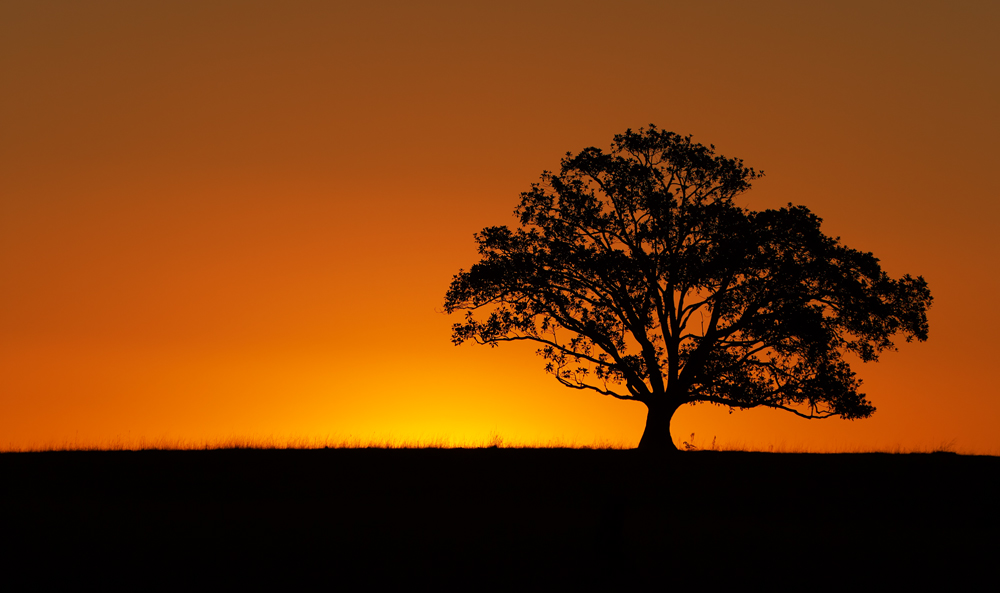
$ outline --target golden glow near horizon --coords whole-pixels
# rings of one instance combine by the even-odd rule
[[[614,134],[651,123],[695,138],[766,173],[742,203],[756,209],[803,203],[824,219],[824,231],[852,248],[874,252],[889,275],[924,275],[934,296],[928,343],[908,344],[857,370],[877,411],[871,420],[810,422],[771,409],[734,413],[708,405],[682,409],[674,420],[674,440],[785,444],[810,450],[927,449],[954,442],[956,451],[1000,453],[1000,394],[993,381],[1000,244],[995,233],[1000,90],[1000,7],[987,4],[881,6],[858,2],[819,7],[791,3],[690,5],[640,2],[473,6],[456,2],[420,7],[401,2],[349,7],[317,2],[192,2],[62,5],[9,2],[0,7],[0,399],[0,448],[103,442],[120,437],[206,442],[242,435],[480,440],[495,432],[512,442],[638,442],[646,415],[643,406],[565,389],[545,374],[531,346],[453,347],[442,303],[451,276],[477,260],[472,234],[489,225],[512,224],[517,197],[568,151],[607,146]]]

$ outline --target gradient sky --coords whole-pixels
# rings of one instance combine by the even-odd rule
[[[196,1],[3,2],[0,18],[0,448],[106,442],[117,437],[210,440],[241,435],[482,439],[495,430],[510,441],[638,442],[645,420],[645,406],[561,388],[528,344],[453,347],[442,303],[452,275],[477,261],[473,233],[488,225],[511,224],[519,194],[569,151],[608,146],[614,134],[649,124],[684,134],[767,173],[741,201],[755,209],[802,203],[824,219],[824,230],[854,249],[874,252],[889,275],[924,275],[934,296],[928,343],[906,345],[856,369],[877,412],[871,419],[807,421],[773,409],[737,412],[706,405],[682,409],[674,419],[674,441],[762,444],[818,450],[955,447],[958,451],[1000,454],[1000,390],[996,384],[1000,191],[1000,3],[992,2],[425,2]]]

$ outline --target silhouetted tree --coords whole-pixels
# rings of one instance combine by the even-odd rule
[[[706,401],[734,408],[773,407],[807,418],[866,418],[874,412],[844,356],[848,352],[863,361],[875,361],[897,336],[924,341],[929,333],[926,313],[932,298],[923,277],[888,278],[873,255],[848,248],[819,231],[821,220],[802,205],[756,212],[737,206],[733,200],[763,174],[743,165],[742,160],[716,156],[713,147],[652,127],[615,136],[610,154],[593,147],[563,158],[559,174],[544,172],[515,210],[521,228],[489,227],[475,235],[482,261],[455,275],[444,301],[447,313],[466,309],[465,319],[453,326],[453,343],[536,342],[548,370],[562,385],[646,404],[649,413],[639,448],[674,450],[669,421],[680,405]]]

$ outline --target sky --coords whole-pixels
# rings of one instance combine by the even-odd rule
[[[848,247],[874,253],[890,276],[922,275],[934,295],[928,342],[907,344],[855,369],[877,411],[870,419],[808,421],[777,410],[736,411],[708,405],[682,407],[673,421],[674,440],[696,443],[825,451],[950,448],[965,453],[1000,454],[1000,393],[993,373],[1000,349],[998,201],[1000,146],[1000,4],[993,2],[519,2],[99,1],[82,3],[11,0],[0,9],[0,449],[109,443],[119,439],[210,441],[238,437],[475,441],[497,433],[510,443],[638,443],[645,420],[644,405],[566,389],[545,372],[531,345],[453,346],[443,300],[452,276],[478,260],[473,234],[486,226],[512,224],[519,195],[570,151],[610,146],[613,135],[652,124],[687,136],[766,173],[739,202],[752,210],[804,204]]]

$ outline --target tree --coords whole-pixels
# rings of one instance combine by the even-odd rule
[[[873,362],[900,337],[925,341],[928,333],[927,310],[933,301],[923,277],[889,278],[873,255],[847,248],[820,231],[821,220],[802,205],[756,212],[737,206],[734,200],[764,173],[745,167],[742,161],[715,155],[715,148],[652,126],[615,136],[610,153],[592,147],[563,158],[559,174],[544,172],[515,210],[521,228],[489,227],[476,234],[481,261],[454,276],[445,300],[446,312],[466,311],[464,319],[453,326],[453,343],[535,342],[549,372],[565,386],[644,403],[649,410],[639,449],[675,450],[669,427],[674,412],[685,403],[707,402],[739,409],[767,406],[810,418],[867,418],[874,412],[845,356]]]

